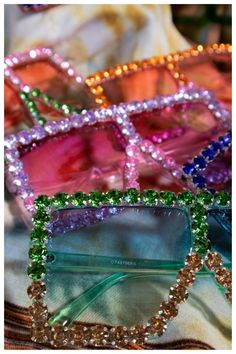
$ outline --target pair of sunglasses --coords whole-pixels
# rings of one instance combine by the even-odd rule
[[[33,301],[30,311],[33,320],[32,333],[32,340],[41,343],[49,342],[56,347],[67,346],[122,346],[130,342],[142,345],[150,339],[164,334],[168,323],[176,317],[180,310],[179,305],[188,299],[189,286],[203,278],[210,282],[215,279],[222,294],[231,299],[231,259],[230,242],[231,222],[230,197],[227,193],[219,192],[214,195],[204,190],[195,196],[190,192],[183,192],[177,195],[170,192],[156,192],[151,190],[140,193],[132,189],[126,192],[112,191],[105,193],[92,192],[88,195],[79,191],[74,195],[64,195],[54,197],[40,196],[35,200],[36,212],[33,217],[34,226],[31,235],[28,275],[33,280],[28,290],[28,295]],[[144,312],[136,311],[137,307],[144,306]],[[157,309],[157,298],[161,303]],[[222,235],[226,242],[222,245]],[[145,305],[148,298],[151,303]],[[142,293],[144,288],[146,296]]]

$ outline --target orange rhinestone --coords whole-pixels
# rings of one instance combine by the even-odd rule
[[[222,266],[223,262],[222,263],[222,258],[217,252],[213,252],[208,254],[206,259],[205,262],[205,263],[210,270],[213,271]]]
[[[171,300],[179,304],[182,303],[183,303],[187,300],[188,296],[188,294],[187,289],[183,286],[179,284],[176,284],[170,288],[169,296],[170,300]]]
[[[185,265],[187,265],[191,270],[195,272],[199,271],[202,267],[203,264],[203,260],[202,260],[200,255],[194,252],[188,254],[185,260]]]
[[[195,276],[191,271],[189,268],[183,268],[178,272],[177,279],[177,283],[181,284],[182,286],[187,287],[191,286],[194,282],[196,277]]]
[[[220,268],[216,270],[216,272],[215,277],[217,282],[223,287],[230,287],[232,284],[232,275],[230,271],[226,268]]]
[[[178,308],[177,310],[175,302],[171,301],[163,301],[160,305],[160,309],[159,313],[167,320],[172,320],[176,317],[178,313]]]

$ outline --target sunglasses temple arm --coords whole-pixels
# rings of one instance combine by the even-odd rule
[[[151,272],[167,274],[175,272],[183,266],[183,263],[173,261],[173,262],[162,260],[152,260],[136,258],[132,258],[114,257],[94,255],[82,254],[78,254],[58,252],[50,252],[48,256],[47,265],[48,269],[64,271],[77,272],[93,271],[102,272],[120,272],[131,273],[136,272],[140,273],[145,272]]]
[[[107,277],[101,281],[97,284],[91,287],[85,291],[76,299],[70,302],[63,308],[56,312],[53,316],[49,318],[48,323],[52,326],[59,324],[64,324],[62,325],[67,326],[74,322],[84,310],[86,310],[89,305],[95,301],[97,297],[102,295],[105,291],[109,289],[124,278],[128,276],[123,273],[116,273]]]

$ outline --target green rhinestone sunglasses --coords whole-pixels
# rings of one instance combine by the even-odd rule
[[[177,195],[171,192],[159,192],[148,190],[141,193],[134,189],[130,189],[125,192],[111,190],[105,193],[95,191],[88,194],[78,192],[71,195],[60,193],[51,198],[47,196],[39,196],[35,201],[36,212],[33,217],[33,229],[31,233],[28,274],[32,281],[28,293],[33,302],[30,311],[33,320],[32,339],[37,342],[49,342],[57,347],[68,345],[82,346],[89,345],[101,346],[108,345],[115,346],[129,342],[143,343],[154,336],[160,336],[164,334],[168,322],[177,316],[179,304],[185,302],[188,296],[188,289],[193,283],[196,277],[209,277],[209,274],[214,274],[219,287],[223,289],[227,298],[231,298],[231,272],[227,269],[231,267],[230,263],[224,256],[224,263],[227,267],[223,267],[223,258],[219,253],[211,250],[211,243],[209,239],[209,215],[212,215],[222,228],[230,232],[230,222],[228,214],[231,200],[230,195],[224,192],[212,194],[207,190],[195,195],[190,192],[182,192]],[[95,325],[88,328],[78,321],[79,316],[100,297],[121,282],[126,284],[133,281],[152,281],[156,276],[176,276],[176,283],[169,288],[168,300],[161,302],[158,312],[144,324],[133,325],[128,328],[122,325]],[[94,273],[99,274],[98,281],[90,285],[77,296],[71,296],[70,300],[50,313],[47,301],[48,286],[53,278],[67,277],[70,273],[74,279],[83,279],[83,273],[90,274],[89,279],[93,277]],[[71,232],[74,238],[79,239],[79,234],[87,238],[85,242],[79,244],[79,252],[73,245],[69,252],[65,245]],[[127,252],[127,238],[131,230],[136,236],[135,242],[131,239],[132,252]],[[138,253],[136,247],[145,236],[148,252],[146,254],[144,245]],[[97,242],[95,253],[91,251],[95,241],[94,234]],[[59,249],[52,246],[58,238]],[[103,243],[101,238],[103,234],[109,235]],[[103,254],[104,247],[108,249],[108,254]],[[171,243],[174,253],[169,251]],[[117,251],[122,244],[122,252]],[[111,249],[116,249],[115,253],[111,254]],[[122,224],[125,230],[122,234]],[[159,240],[155,245],[153,240]],[[110,242],[112,248],[107,247]],[[86,243],[88,248],[83,248]],[[153,247],[153,253],[149,252]]]

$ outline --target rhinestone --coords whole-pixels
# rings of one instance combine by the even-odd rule
[[[48,231],[46,230],[44,230],[40,228],[38,228],[34,229],[31,233],[30,238],[31,236],[31,241],[43,241],[47,240],[48,236]]]
[[[174,193],[172,192],[160,192],[160,198],[161,202],[165,205],[173,205],[175,203],[176,199],[176,197]]]
[[[163,301],[160,305],[160,309],[159,313],[167,320],[172,320],[176,317],[178,313],[178,309],[176,307],[176,303],[170,300],[168,301]]]
[[[77,192],[73,194],[70,198],[69,202],[74,206],[78,207],[78,206],[80,207],[86,205],[86,201],[88,200],[88,196],[85,193],[81,192]]]
[[[45,276],[46,272],[46,270],[43,264],[39,263],[33,263],[28,267],[27,272],[28,276],[32,279],[36,281],[41,279]]]
[[[207,238],[203,237],[198,237],[194,242],[194,247],[197,253],[198,253],[204,257],[211,248],[211,244],[209,240]]]
[[[53,204],[56,208],[62,208],[69,204],[69,198],[68,194],[64,193],[59,193],[55,194],[52,200]]]
[[[228,302],[232,302],[232,287],[229,287],[226,292],[225,294],[227,299],[230,301]]]
[[[178,272],[177,279],[177,283],[183,285],[181,286],[187,287],[191,286],[194,282],[196,277],[195,276],[191,271],[191,270],[187,268],[183,268]]]
[[[199,254],[193,252],[189,254],[188,254],[185,260],[185,265],[186,265],[192,270],[195,272],[199,271],[202,267],[203,263],[203,261]]]
[[[157,192],[152,190],[144,190],[141,195],[141,198],[145,205],[146,204],[155,204],[153,205],[157,204],[158,199],[158,195],[159,196]]]
[[[104,202],[105,198],[104,194],[102,192],[98,191],[94,191],[89,194],[89,204],[92,206],[98,206],[102,204]]]
[[[106,342],[109,335],[107,327],[102,326],[98,325],[91,328],[90,340],[90,344],[92,344],[96,346],[103,345],[105,340],[105,342]]]
[[[124,195],[125,201],[131,204],[133,204],[138,203],[140,199],[139,193],[135,188],[131,188],[126,191],[125,191]]]
[[[48,340],[49,331],[48,327],[47,327],[41,326],[43,327],[35,327],[37,328],[32,327],[31,338],[32,341],[39,343],[46,343]]]
[[[214,196],[208,191],[200,191],[202,192],[198,193],[197,198],[200,203],[204,205],[208,205],[212,204]]]
[[[41,321],[46,322],[48,317],[48,310],[46,304],[40,301],[35,301],[29,308],[29,312],[30,316],[32,316],[34,321],[36,322]]]
[[[117,205],[121,203],[122,197],[123,196],[122,192],[121,192],[117,190],[111,190],[106,193],[106,198],[107,202],[113,204]]]
[[[150,319],[150,333],[154,335],[162,336],[165,332],[167,328],[166,320],[163,317],[159,315],[155,316]]]
[[[178,194],[177,198],[178,202],[182,203],[186,205],[191,205],[193,203],[194,199],[194,195],[190,192],[182,192]]]
[[[232,275],[230,271],[226,268],[220,268],[216,270],[216,272],[215,277],[217,282],[223,287],[230,287],[232,284]]]
[[[55,327],[54,327],[52,332],[52,336],[51,338],[52,342],[55,347],[60,347],[67,344],[68,340],[67,334],[68,333],[64,332],[64,327],[60,325],[59,325]]]
[[[215,193],[215,199],[216,203],[222,206],[226,206],[226,205],[230,204],[231,200],[231,196],[227,193],[223,191],[222,191]]]
[[[187,300],[188,296],[188,294],[187,289],[183,286],[179,284],[176,284],[170,288],[169,296],[170,300],[171,300],[179,304],[182,303],[183,303]]]
[[[213,271],[222,266],[223,262],[222,263],[222,258],[217,252],[213,252],[208,254],[206,259],[205,262],[208,268],[212,271]]]
[[[129,333],[130,339],[133,343],[143,344],[147,341],[149,333],[148,332],[146,326],[142,325],[138,325],[134,326],[129,329]]]
[[[37,211],[32,218],[33,221],[35,226],[39,228],[42,228],[46,222],[50,221],[50,217],[48,213],[47,213],[43,210],[40,209],[38,210]]]
[[[128,342],[128,329],[125,327],[119,326],[117,327],[112,327],[109,332],[109,343],[114,346],[118,346],[120,344],[127,344]]]
[[[44,283],[39,281],[35,282],[34,282],[28,287],[27,291],[28,297],[32,299],[39,300],[46,294],[46,287]]]
[[[35,199],[34,203],[37,209],[43,209],[49,207],[50,207],[51,203],[51,199],[46,195],[41,195]]]
[[[39,262],[46,258],[47,254],[47,249],[45,248],[41,242],[36,242],[30,247],[29,252],[29,257],[32,261],[37,262]]]

